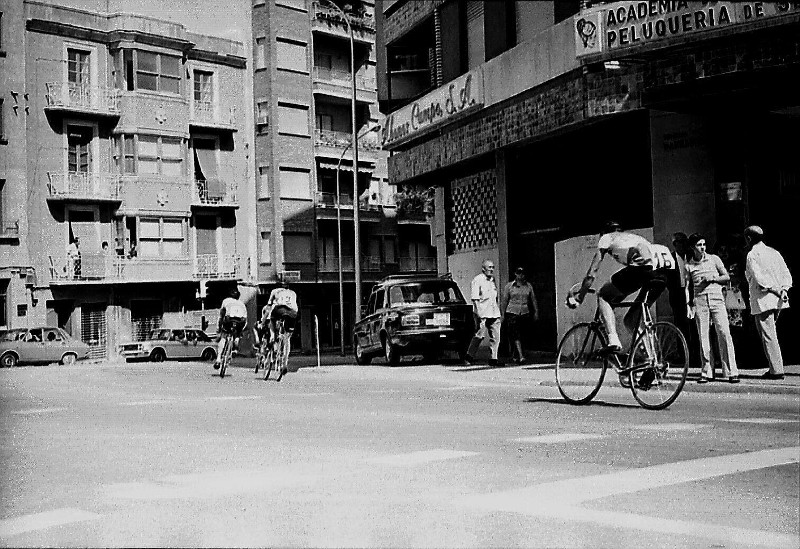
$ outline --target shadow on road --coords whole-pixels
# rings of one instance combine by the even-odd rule
[[[607,402],[599,400],[594,400],[588,404],[580,405],[572,404],[560,398],[530,398],[525,400],[522,402],[531,403],[541,403],[541,402],[571,406],[578,407],[589,407],[596,406],[614,408],[639,408],[638,404],[628,404]]]

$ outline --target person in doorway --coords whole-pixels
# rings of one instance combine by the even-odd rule
[[[75,236],[66,248],[67,262],[67,276],[70,278],[79,278],[81,274],[81,255],[79,247],[79,237]]]
[[[524,360],[522,333],[529,324],[531,320],[538,321],[538,309],[533,287],[526,279],[525,270],[519,266],[515,271],[515,278],[505,286],[501,297],[501,311],[503,315],[503,323],[506,327],[509,341],[512,347],[511,351],[512,361],[517,364],[521,364]]]
[[[690,321],[691,309],[689,302],[689,281],[686,275],[685,265],[691,254],[687,235],[682,232],[673,233],[672,245],[673,249],[672,254],[676,264],[676,269],[668,270],[666,281],[670,306],[673,314],[673,322],[683,334],[690,352],[690,362],[694,364],[700,364],[698,337],[694,323]]]
[[[237,352],[239,340],[247,323],[247,309],[243,302],[239,300],[240,294],[237,288],[233,288],[229,293],[229,297],[225,298],[221,304],[219,321],[218,322],[218,330],[221,336],[219,340],[216,359],[213,365],[214,369],[219,369],[222,354],[224,350],[225,342],[226,337],[233,337],[233,352]]]
[[[138,256],[137,242],[133,239],[130,244],[130,250],[129,248],[128,258],[134,258]]]
[[[769,365],[769,370],[761,377],[765,379],[779,380],[784,378],[784,365],[776,330],[776,323],[781,311],[789,307],[788,291],[792,286],[792,277],[782,256],[778,251],[763,242],[763,229],[755,224],[745,229],[744,235],[750,248],[746,258],[745,276],[748,282],[751,312],[756,321],[756,324]]]
[[[488,362],[490,366],[497,366],[500,340],[501,313],[498,301],[498,293],[494,276],[495,266],[491,260],[485,259],[482,263],[481,273],[474,277],[471,284],[471,298],[473,305],[473,313],[476,331],[469,345],[465,359],[470,363],[474,362],[476,353],[480,344],[488,331],[491,355]]]
[[[710,330],[712,322],[715,330],[719,347],[723,374],[730,383],[739,383],[739,377],[732,337],[722,289],[731,279],[721,259],[717,256],[706,252],[706,240],[700,233],[694,233],[688,237],[688,243],[693,255],[686,264],[686,275],[691,282],[690,291],[690,303],[698,330],[700,342],[702,367],[698,383],[706,383],[714,379],[714,360],[711,347]]]

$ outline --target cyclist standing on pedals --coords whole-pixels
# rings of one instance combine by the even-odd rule
[[[598,307],[608,335],[608,343],[603,352],[616,354],[621,352],[622,346],[617,330],[616,321],[612,305],[621,302],[626,297],[636,291],[641,289],[640,297],[649,290],[647,303],[648,307],[657,299],[666,286],[666,270],[677,268],[673,257],[666,246],[651,243],[641,236],[622,230],[620,224],[614,221],[610,221],[605,224],[598,243],[598,247],[585,277],[579,289],[568,297],[567,304],[570,308],[575,308],[584,301],[585,296],[593,284],[601,264],[606,255],[610,255],[624,267],[613,275],[598,291]],[[635,334],[639,321],[639,308],[631,307],[624,316],[623,321],[632,334]],[[624,386],[628,386],[627,379],[620,375],[620,381]],[[640,384],[652,381],[642,379]]]
[[[297,296],[295,292],[288,288],[289,284],[286,280],[283,280],[280,286],[272,290],[267,303],[262,309],[262,315],[259,323],[262,333],[261,337],[267,336],[266,327],[269,331],[268,346],[271,350],[278,336],[277,331],[276,320],[283,319],[284,332],[290,334],[293,332],[298,314]],[[283,367],[279,373],[278,381],[286,373],[287,368]],[[287,346],[289,342],[287,339]],[[289,352],[288,346],[287,353]]]
[[[219,321],[218,322],[218,330],[221,335],[226,337],[220,337],[218,344],[217,355],[213,366],[215,370],[220,368],[220,363],[222,355],[224,351],[225,342],[228,337],[233,337],[232,346],[233,353],[238,350],[239,339],[247,323],[247,311],[243,302],[239,298],[241,293],[234,287],[229,293],[229,297],[226,297],[221,304]]]

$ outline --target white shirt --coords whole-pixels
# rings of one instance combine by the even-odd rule
[[[279,287],[272,290],[267,305],[268,307],[281,306],[285,306],[298,313],[298,309],[296,293],[291,289]]]
[[[223,299],[221,308],[225,310],[225,315],[229,317],[243,319],[247,318],[247,310],[244,304],[240,300],[230,297]]]
[[[481,318],[500,318],[501,316],[498,300],[498,292],[493,278],[488,278],[483,272],[472,279],[471,288],[471,298],[476,308],[477,315]]]
[[[779,297],[770,291],[770,289],[779,290],[792,288],[792,277],[781,254],[773,248],[760,242],[755,244],[747,255],[746,262],[745,276],[749,285],[751,314],[758,314],[777,309],[790,307],[788,302],[781,303]]]

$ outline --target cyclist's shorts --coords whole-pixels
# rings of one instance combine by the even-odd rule
[[[612,285],[624,295],[628,295],[645,287],[650,289],[650,293],[648,301],[652,302],[657,298],[666,286],[666,273],[663,269],[655,270],[648,266],[627,266],[614,274],[611,278]]]
[[[221,332],[227,334],[232,334],[237,337],[241,336],[243,330],[246,324],[246,319],[235,317],[225,316],[222,322],[221,328]]]
[[[284,320],[284,330],[287,332],[293,332],[295,325],[297,316],[297,312],[284,305],[277,305],[271,310],[270,318],[274,321],[283,318]]]

